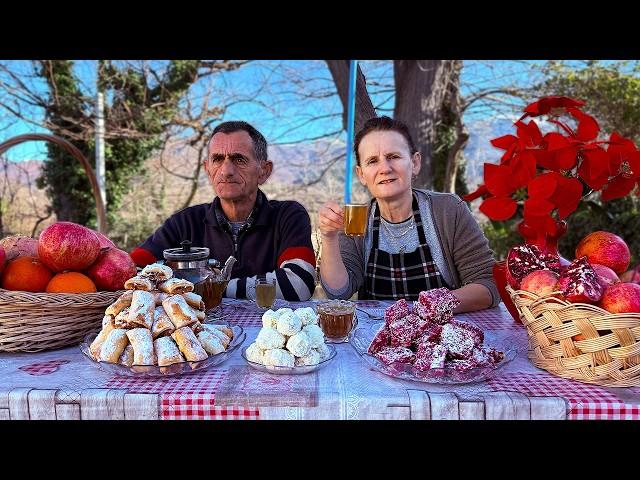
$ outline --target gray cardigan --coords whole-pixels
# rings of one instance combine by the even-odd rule
[[[447,268],[442,273],[454,289],[470,283],[481,284],[488,288],[492,298],[491,308],[497,306],[501,300],[493,278],[492,269],[495,262],[492,251],[489,247],[488,241],[470,211],[466,203],[455,194],[434,192],[425,190],[413,190],[420,196],[426,196],[432,218],[423,218],[426,237],[440,245],[430,245],[435,258],[442,257],[445,265],[437,264],[441,268]],[[339,297],[349,298],[358,290],[360,300],[366,298],[364,275],[366,268],[364,237],[351,237],[339,232],[339,243],[342,259],[349,276],[348,290]],[[336,298],[329,289],[325,288],[328,298]]]

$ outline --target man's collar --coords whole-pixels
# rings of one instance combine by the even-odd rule
[[[273,208],[271,206],[265,194],[259,189],[258,189],[254,206],[246,222],[255,225],[269,225]],[[208,207],[205,216],[204,223],[211,226],[222,227],[229,222],[223,211],[219,197],[215,197],[213,201]]]

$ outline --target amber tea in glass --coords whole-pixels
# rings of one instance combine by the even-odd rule
[[[205,304],[205,310],[207,311],[219,306],[222,301],[223,294],[229,281],[227,280],[215,280],[211,278],[208,278],[194,285],[194,292],[202,297],[203,301]]]
[[[269,279],[260,278],[255,281],[256,298],[256,302],[257,306],[261,308],[266,309],[270,308],[275,302],[276,292],[275,279],[267,280]]]
[[[367,214],[368,204],[346,204],[344,207],[344,230],[346,235],[355,236],[364,236],[366,228]]]

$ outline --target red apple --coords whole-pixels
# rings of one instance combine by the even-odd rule
[[[629,249],[627,245],[622,238],[612,233],[604,231],[596,231],[583,238],[576,247],[576,259],[586,255],[590,264],[600,264],[608,267],[618,274],[622,274],[627,268],[630,262],[631,257]]]
[[[599,305],[602,308],[611,313],[621,313],[640,312],[640,285],[633,283],[616,283],[609,286],[605,291]]]
[[[592,267],[596,273],[598,278],[598,282],[602,285],[603,289],[605,289],[610,285],[621,281],[617,274],[613,270],[606,266],[597,264],[592,264]]]
[[[44,229],[40,235],[38,243],[38,256],[45,265],[55,272],[70,270],[81,271],[90,266],[97,258],[100,252],[100,242],[93,231],[81,225],[70,222],[57,222]]]
[[[93,280],[98,290],[115,291],[124,289],[124,283],[130,278],[136,275],[137,271],[135,264],[127,252],[114,248],[110,248],[101,252],[97,260],[91,265],[87,271],[87,275]]]

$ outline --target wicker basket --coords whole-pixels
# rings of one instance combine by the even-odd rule
[[[115,301],[124,291],[75,294],[59,293],[35,293],[0,289],[0,352],[35,352],[63,347],[80,343],[87,334],[99,331],[106,307]]]
[[[640,313],[630,313],[612,314],[594,305],[566,302],[550,296],[540,297],[529,292],[520,290],[515,291],[507,285],[507,290],[518,310],[522,323],[526,327],[529,338],[528,357],[536,367],[544,369],[555,375],[587,383],[613,387],[640,386]],[[582,333],[584,340],[573,340],[572,337]]]

